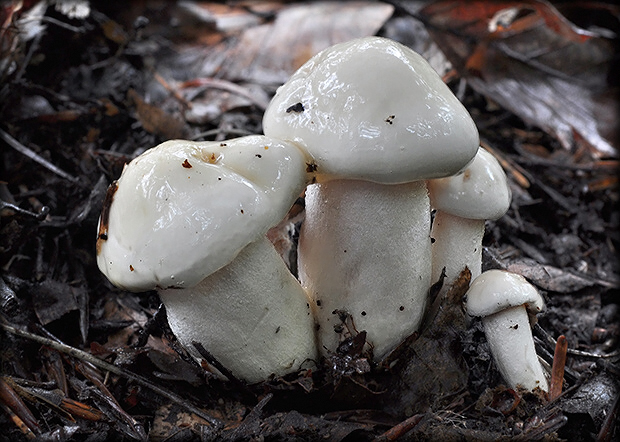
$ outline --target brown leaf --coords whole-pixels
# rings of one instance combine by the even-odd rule
[[[240,80],[268,84],[280,84],[287,80],[292,73],[313,55],[331,45],[359,37],[374,35],[392,14],[393,6],[381,3],[365,1],[353,1],[349,2],[320,2],[292,4],[281,9],[272,23],[251,27],[245,30],[235,42],[229,42],[212,48],[205,63],[213,71],[205,75],[210,75],[217,70],[218,77],[236,81]]]
[[[19,422],[23,422],[28,429],[38,433],[39,425],[35,417],[12,387],[4,380],[9,378],[0,377],[0,401],[16,414],[19,419]]]
[[[507,265],[505,270],[522,275],[523,276],[542,289],[560,293],[569,293],[574,292],[586,287],[590,287],[598,284],[603,286],[612,287],[616,285],[614,282],[599,280],[584,275],[580,275],[549,265],[541,264],[531,259],[523,258],[514,261]]]
[[[71,286],[55,280],[45,280],[33,286],[32,291],[32,299],[36,314],[42,324],[46,325],[61,318],[66,314],[72,311],[78,310],[79,306]]]
[[[137,92],[132,89],[128,91],[128,96],[134,103],[136,108],[137,116],[144,129],[148,132],[162,137],[166,139],[180,139],[188,137],[189,131],[184,121],[177,117],[167,113],[159,107],[150,104],[146,102],[139,96]]]
[[[598,155],[617,156],[618,150],[610,134],[617,130],[617,111],[615,100],[603,99],[615,93],[608,83],[614,52],[613,41],[605,37],[608,33],[597,33],[580,28],[570,22],[552,5],[541,0],[463,2],[446,0],[433,3],[421,10],[421,18],[428,25],[430,34],[455,66],[466,77],[473,88],[530,123],[538,126],[557,137],[564,147],[569,148],[580,141],[593,147]],[[604,121],[600,115],[608,116]]]
[[[323,440],[337,442],[349,438],[352,432],[358,431],[371,430],[372,426],[353,422],[341,421],[332,421],[309,415],[304,415],[294,410],[284,413],[277,413],[266,418],[260,427],[260,436],[267,440],[305,440],[304,436],[309,434],[316,435],[314,440]]]
[[[197,436],[201,434],[201,428],[210,426],[207,422],[196,415],[188,412],[173,404],[167,404],[157,409],[154,418],[152,427],[149,433],[150,440],[163,440],[173,439],[177,435],[183,431]]]

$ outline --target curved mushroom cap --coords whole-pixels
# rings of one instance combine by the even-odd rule
[[[284,217],[306,184],[306,159],[299,149],[288,143],[261,136],[250,136],[221,142],[195,142],[180,140],[169,141],[147,151],[127,165],[117,183],[112,185],[100,221],[97,255],[98,266],[113,284],[128,290],[141,291],[155,288],[190,287],[230,262],[248,244],[264,234]]]
[[[483,317],[488,316],[508,308],[523,305],[531,312],[538,313],[544,308],[543,299],[534,286],[529,283],[523,276],[502,270],[493,269],[484,272],[472,282],[466,294],[466,307],[468,315],[475,317]]]
[[[263,122],[264,133],[269,136],[294,142],[304,147],[315,163],[318,179],[359,179],[392,184],[452,175],[464,167],[475,155],[479,142],[477,129],[469,114],[439,76],[421,56],[405,46],[386,38],[366,37],[335,45],[317,54],[302,66],[276,93],[264,115]]]
[[[427,182],[432,207],[458,217],[470,219],[497,219],[504,215],[510,206],[511,198],[511,191],[507,182],[507,178],[501,166],[492,154],[480,147],[473,161],[460,172],[453,176],[431,180]]]

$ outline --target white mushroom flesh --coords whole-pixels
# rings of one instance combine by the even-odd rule
[[[520,385],[530,390],[538,387],[548,392],[548,384],[536,353],[527,310],[535,314],[543,309],[543,300],[536,288],[520,275],[501,270],[493,269],[484,272],[473,281],[466,295],[466,312],[473,317],[481,317],[487,339],[494,361],[506,383],[512,388]]]
[[[483,148],[479,148],[475,158],[464,169],[454,176],[430,180],[427,183],[432,206],[436,211],[431,234],[433,239],[432,254],[433,265],[432,280],[436,282],[445,267],[444,291],[452,284],[466,266],[470,270],[472,280],[481,274],[482,252],[482,241],[484,236],[486,219],[496,219],[504,215],[510,206],[511,194],[504,171],[495,157]]]
[[[447,289],[456,279],[466,266],[470,271],[472,280],[481,274],[482,250],[482,241],[485,231],[485,220],[476,220],[458,217],[445,212],[438,211],[433,220],[431,236],[433,240],[432,245],[432,275],[431,279],[434,283],[439,280],[442,270],[445,269],[444,287]]]
[[[335,351],[341,336],[333,328],[342,322],[334,310],[346,311],[350,314],[358,331],[366,330],[368,340],[373,346],[375,359],[380,360],[400,342],[418,329],[423,314],[430,282],[430,222],[429,203],[424,181],[388,186],[364,181],[338,180],[309,186],[306,192],[306,216],[300,235],[299,275],[311,299],[319,327],[318,335],[320,348],[324,351]]]
[[[485,334],[492,354],[496,364],[505,381],[513,388],[519,385],[533,391],[536,387],[548,392],[548,385],[540,363],[536,354],[527,311],[524,306],[515,306],[482,318]]]
[[[306,184],[306,160],[303,154],[291,144],[261,136],[252,136],[221,142],[195,142],[180,140],[168,141],[144,153],[126,166],[111,197],[109,212],[106,220],[100,220],[100,231],[105,230],[105,238],[100,234],[97,245],[97,261],[100,269],[115,285],[133,291],[173,287],[191,287],[232,260],[237,253],[249,242],[260,237],[281,220]]]
[[[504,215],[510,206],[511,196],[511,191],[507,181],[507,177],[500,164],[493,155],[483,148],[479,148],[474,159],[458,173],[452,176],[430,180],[427,182],[433,208],[459,216],[463,218],[484,220],[489,219],[497,219]]]
[[[331,312],[336,308],[352,314],[357,330],[367,330],[367,339],[374,345],[375,359],[380,359],[419,326],[430,284],[430,211],[425,185],[421,180],[452,175],[464,167],[475,155],[479,142],[477,129],[467,111],[428,63],[409,48],[386,38],[368,37],[332,46],[310,59],[279,89],[265,112],[263,126],[266,135],[294,142],[308,153],[319,185],[307,193],[306,220],[300,236],[299,255],[301,279],[315,300],[325,304],[316,311],[323,345],[333,352],[338,339],[332,328],[338,317]]]
[[[192,288],[159,290],[159,294],[165,306],[170,327],[183,345],[197,358],[202,358],[191,342],[200,342],[218,361],[238,378],[251,383],[267,379],[272,373],[279,376],[313,365],[317,357],[316,342],[314,336],[314,324],[308,300],[298,281],[293,277],[270,242],[264,237],[243,249],[232,262],[208,277]]]

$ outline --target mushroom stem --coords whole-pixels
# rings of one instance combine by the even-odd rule
[[[446,277],[444,287],[455,281],[465,267],[471,271],[471,281],[481,274],[482,248],[482,241],[485,231],[485,220],[469,219],[453,215],[437,209],[432,226],[431,235],[433,239],[432,250],[432,282],[437,282],[445,266]]]
[[[336,310],[349,312],[357,331],[367,331],[367,341],[373,346],[374,360],[381,360],[403,340],[418,329],[425,308],[431,273],[430,248],[430,208],[425,181],[420,181],[404,184],[387,185],[355,180],[335,180],[309,186],[306,191],[306,217],[301,229],[299,244],[299,266],[300,280],[311,298],[318,326],[319,349],[335,351],[341,337],[336,330],[342,323]]]
[[[486,337],[496,364],[505,381],[513,388],[519,385],[531,390],[537,387],[548,392],[548,384],[536,353],[528,316],[525,306],[521,305],[506,309],[482,318]],[[511,345],[506,343],[515,343]]]
[[[237,377],[252,383],[265,379],[271,374],[282,375],[297,370],[306,362],[316,359],[316,346],[314,336],[314,324],[306,295],[300,284],[292,275],[271,243],[264,237],[245,247],[232,262],[204,279],[195,287],[182,289],[160,289],[159,294],[166,308],[170,327],[179,340],[195,357],[201,358],[192,345],[193,341],[200,342],[217,360]]]
[[[484,272],[473,280],[466,294],[466,312],[473,317],[481,317],[490,350],[498,368],[507,384],[514,389],[518,384],[530,390],[538,387],[548,392],[548,385],[535,350],[528,313],[536,314],[544,308],[543,299],[534,286],[529,283],[523,276],[498,269],[492,269]]]
[[[444,267],[447,269],[443,292],[448,289],[466,266],[470,269],[472,281],[481,273],[482,251],[482,241],[484,236],[486,219],[494,220],[500,218],[509,209],[511,194],[504,171],[495,157],[483,148],[479,148],[474,158],[461,172],[449,177],[429,180],[427,184],[431,201],[431,206],[437,210],[432,228],[433,248],[433,282],[437,281]]]

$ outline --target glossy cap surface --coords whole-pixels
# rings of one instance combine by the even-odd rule
[[[477,129],[469,114],[439,76],[421,56],[405,46],[386,38],[367,37],[332,46],[316,55],[307,62],[279,89],[265,112],[263,121],[264,133],[268,136],[294,142],[302,146],[313,159],[319,180],[334,179],[359,179],[391,184],[452,175],[465,166],[475,155],[479,142]]]
[[[264,235],[269,228],[281,221],[306,184],[306,158],[294,145],[262,136],[250,136],[221,142],[195,142],[180,140],[169,141],[149,150],[129,163],[116,184],[111,187],[100,222],[97,244],[97,261],[100,269],[112,283],[127,290],[140,291],[157,288],[190,287],[230,262],[249,243]]]
[[[544,306],[542,298],[534,286],[527,281],[523,276],[502,270],[492,269],[484,272],[472,282],[467,292],[466,310],[471,317],[485,317],[509,308],[524,305],[529,310],[535,313],[540,312]]]
[[[484,149],[479,148],[474,160],[456,175],[444,178],[429,180],[427,184],[432,207],[462,218],[473,219],[497,219],[504,215],[510,206],[511,198],[511,193],[506,176],[501,166],[494,156]]]

